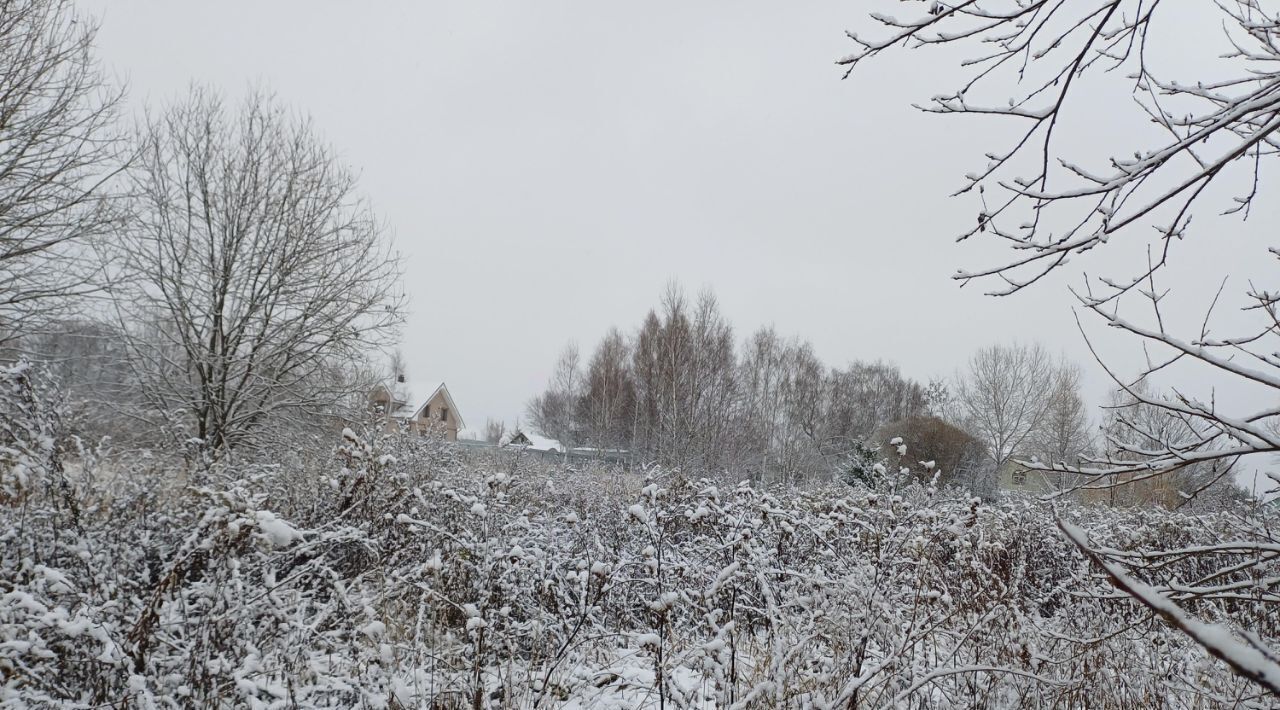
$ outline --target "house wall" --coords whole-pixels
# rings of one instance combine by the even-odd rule
[[[1111,479],[1116,482],[1125,481],[1124,485],[1104,488],[1082,490],[1085,502],[1100,503],[1119,506],[1146,505],[1156,505],[1172,509],[1181,501],[1181,497],[1173,484],[1170,476],[1164,475],[1144,478],[1139,474],[1127,474]]]

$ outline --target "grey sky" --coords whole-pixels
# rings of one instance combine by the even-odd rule
[[[1010,126],[922,115],[909,105],[954,87],[952,67],[925,54],[899,55],[843,82],[833,60],[852,50],[842,30],[867,24],[859,2],[609,3],[540,1],[536,3],[85,3],[102,20],[98,52],[109,68],[128,81],[134,107],[163,103],[199,81],[236,95],[260,83],[315,119],[318,128],[362,174],[362,188],[393,231],[404,258],[412,310],[403,346],[414,380],[446,379],[471,429],[491,417],[513,422],[545,381],[556,354],[571,339],[588,349],[611,326],[633,328],[673,277],[692,291],[711,286],[742,337],[764,323],[809,340],[828,364],[884,357],[919,379],[952,373],[975,348],[997,340],[1036,339],[1089,365],[1089,395],[1097,402],[1105,388],[1076,330],[1064,274],[1031,292],[996,300],[949,280],[955,269],[988,263],[990,249],[956,246],[951,238],[977,216],[971,198],[946,199]],[[1260,249],[1201,250],[1189,253],[1237,260],[1217,273],[1256,265]],[[1085,142],[1110,130],[1101,99],[1098,114],[1081,116]],[[1215,239],[1249,240],[1275,221],[1274,205],[1264,219]],[[1194,258],[1177,273],[1194,274],[1205,265]]]

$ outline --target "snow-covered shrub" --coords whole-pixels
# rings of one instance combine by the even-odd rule
[[[77,510],[38,490],[0,512],[0,704],[43,707],[477,707],[633,706],[704,707],[1132,707],[1213,705],[1215,698],[1248,696],[1249,686],[1113,589],[1056,530],[1054,511],[1030,500],[989,503],[914,483],[890,492],[834,483],[812,488],[762,487],[656,472],[651,476],[593,467],[575,469],[517,456],[465,453],[433,439],[349,431],[322,457],[295,452],[216,466],[201,486],[159,486],[155,462],[119,462],[111,479],[90,476],[73,490]],[[1241,534],[1242,522],[1228,517],[1067,507],[1058,512],[1108,546],[1122,550],[1169,549]],[[1280,635],[1264,606],[1236,597],[1196,601],[1201,615],[1253,629],[1265,640]],[[1149,573],[1190,580],[1216,574],[1247,589],[1275,572],[1274,563],[1224,572],[1193,558],[1176,558]]]
[[[0,503],[14,502],[32,489],[54,477],[61,477],[61,465],[57,449],[61,428],[61,400],[52,384],[41,369],[26,360],[0,368]]]

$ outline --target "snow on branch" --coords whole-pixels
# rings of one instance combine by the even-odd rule
[[[999,0],[995,2],[927,2],[907,18],[872,12],[871,21],[890,31],[872,40],[848,31],[859,50],[836,61],[849,72],[892,49],[950,45],[970,51],[960,65],[970,71],[959,88],[933,97],[921,110],[937,113],[1011,117],[1021,126],[1005,148],[986,152],[987,164],[967,175],[957,194],[976,194],[977,220],[958,237],[963,240],[981,234],[1008,244],[1017,256],[981,269],[960,271],[953,277],[960,280],[995,279],[994,295],[1008,295],[1033,284],[1068,261],[1068,255],[1089,251],[1130,227],[1154,228],[1164,247],[1187,234],[1193,207],[1211,184],[1232,173],[1246,189],[1223,211],[1247,217],[1258,190],[1258,161],[1280,151],[1280,27],[1275,10],[1255,0],[1203,4],[1207,11],[1221,14],[1221,34],[1199,40],[1206,47],[1216,39],[1224,45],[1219,67],[1203,71],[1216,77],[1168,77],[1155,49],[1187,41],[1172,33],[1179,23],[1152,20],[1189,11],[1183,4],[1149,0]],[[1087,154],[1069,135],[1082,112],[1096,113],[1097,107],[1083,102],[1104,87],[1127,91],[1134,101],[1127,116],[1156,128],[1157,133],[1126,155]],[[1117,123],[1127,118],[1124,103],[1105,107]]]
[[[1254,639],[1246,637],[1245,641],[1236,638],[1229,629],[1221,625],[1205,623],[1193,617],[1157,590],[1127,574],[1122,566],[1110,560],[1100,551],[1091,547],[1088,535],[1084,530],[1060,518],[1058,524],[1064,535],[1107,574],[1116,585],[1175,627],[1181,630],[1212,655],[1228,664],[1236,673],[1257,683],[1274,695],[1280,696],[1280,659],[1274,651]]]

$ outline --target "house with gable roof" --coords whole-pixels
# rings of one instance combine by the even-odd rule
[[[465,429],[465,424],[446,384],[442,381],[427,396],[419,398],[401,373],[394,380],[377,384],[369,394],[370,409],[385,416],[387,432],[404,431],[424,435],[434,432],[441,432],[447,441],[457,441],[459,429]]]

